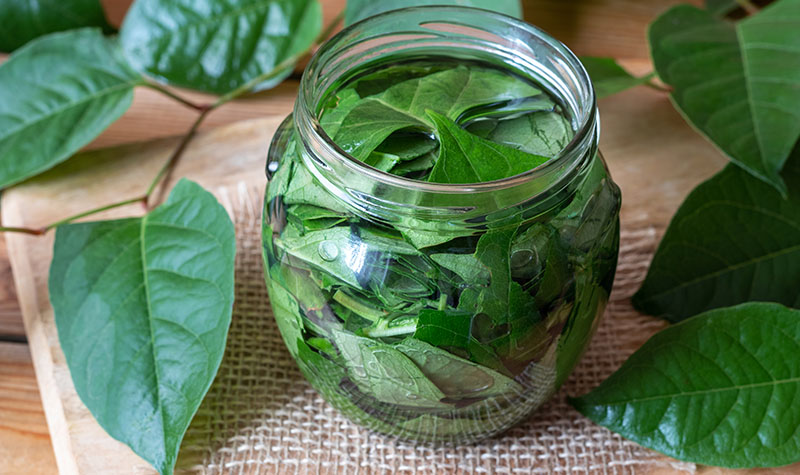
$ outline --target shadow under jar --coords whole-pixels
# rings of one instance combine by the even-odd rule
[[[618,252],[620,195],[597,149],[599,130],[594,92],[583,66],[565,46],[531,25],[487,11],[454,7],[419,7],[389,12],[352,25],[325,44],[311,61],[303,77],[293,115],[285,120],[270,145],[263,225],[264,266],[271,303],[282,337],[306,378],[327,401],[352,420],[374,431],[408,440],[433,443],[468,443],[499,433],[529,416],[562,385],[590,342],[611,290]],[[336,143],[337,109],[348,94],[354,100],[381,93],[401,81],[437,74],[465,73],[502,74],[542,91],[538,100],[550,101],[547,111],[568,126],[569,136],[542,165],[507,178],[468,184],[435,183],[411,172],[401,177],[396,170],[404,147],[430,140],[422,149],[434,160],[444,145],[435,127],[420,126],[394,132],[416,134],[417,139],[395,142],[390,165],[354,156],[357,146],[346,151]],[[470,105],[451,117],[462,130],[523,150],[542,130],[513,127],[501,121],[528,116],[531,101],[515,99]],[[452,110],[453,98],[467,87],[447,88],[426,98],[421,106]],[[373,140],[375,125],[392,117],[377,113],[363,141]],[[501,122],[512,134],[491,134]],[[476,154],[487,142],[464,151]]]

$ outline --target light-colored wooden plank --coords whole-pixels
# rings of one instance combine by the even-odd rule
[[[22,340],[25,336],[21,312],[14,287],[12,273],[6,244],[4,236],[0,233],[0,341],[7,339]]]
[[[46,422],[28,348],[25,344],[0,342],[0,473],[15,474],[55,474],[56,466]]]

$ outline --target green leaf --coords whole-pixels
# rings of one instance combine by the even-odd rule
[[[326,113],[320,118],[320,124],[329,137],[334,137],[338,131],[340,124],[349,113],[359,102],[361,98],[355,90],[351,88],[346,88],[337,92],[333,97],[329,99],[328,103],[325,108]]]
[[[520,0],[405,0],[401,2],[394,0],[347,0],[345,11],[345,25],[350,25],[361,20],[384,12],[407,7],[433,5],[445,5],[462,6],[486,9],[522,19],[522,8]]]
[[[636,77],[630,74],[617,63],[615,59],[604,57],[580,57],[581,61],[592,79],[597,98],[601,98],[609,96],[648,82],[652,78],[653,74],[646,75],[641,77]]]
[[[633,299],[634,305],[643,312],[664,317],[671,321],[678,321],[706,310],[755,300],[779,302],[789,306],[800,307],[800,293],[797,286],[800,281],[800,145],[782,174],[789,187],[788,198],[784,199],[774,189],[737,168],[730,166],[695,189],[680,207],[661,242],[642,286]]]
[[[431,121],[435,124],[437,136],[440,142],[439,155],[427,181],[442,183],[475,183],[492,181],[513,176],[532,169],[548,161],[547,157],[530,154],[509,146],[496,143],[479,137],[466,131],[446,117],[431,111],[427,111]]]
[[[142,83],[141,78],[124,62],[115,40],[104,38],[99,29],[83,29],[49,35],[33,41],[17,51],[0,68],[0,188],[14,184],[44,171],[65,160],[96,137],[127,110],[132,100],[134,86]]]
[[[233,226],[224,209],[212,195],[193,182],[182,180],[175,186],[167,202],[142,218],[64,225],[57,230],[49,282],[50,299],[54,309],[59,338],[77,393],[98,422],[112,437],[125,443],[164,475],[172,472],[183,435],[215,376],[223,355],[233,305],[235,240]]]
[[[0,51],[11,52],[38,37],[56,32],[87,27],[100,27],[108,34],[115,30],[107,23],[104,12],[99,0],[4,0],[0,9]]]
[[[711,311],[666,329],[654,336],[626,361],[619,370],[588,394],[570,401],[580,412],[594,421],[644,446],[678,459],[708,465],[735,468],[772,467],[800,461],[800,411],[797,404],[800,391],[800,360],[797,349],[800,345],[800,311],[769,303],[747,303],[739,306]]]
[[[409,134],[395,133],[382,142],[376,150],[379,152],[394,155],[403,161],[407,161],[415,159],[432,152],[437,148],[438,142],[425,134]]]
[[[431,110],[456,121],[461,114],[472,108],[500,102],[541,95],[543,91],[515,77],[495,70],[477,69],[459,66],[400,82],[375,95],[369,96],[357,104],[344,119],[334,136],[334,141],[348,153],[359,160],[363,160],[393,133],[406,128],[429,130],[433,125],[425,112]]]
[[[778,175],[800,134],[800,68],[786,66],[800,61],[800,2],[780,0],[756,15],[734,25],[715,18],[709,12],[687,5],[676,6],[657,19],[650,27],[649,36],[652,54],[657,72],[664,82],[673,86],[672,99],[691,123],[728,155],[733,162],[785,193],[786,186]]]
[[[440,253],[429,256],[439,265],[453,272],[469,284],[488,285],[490,273],[489,269],[479,260],[473,254],[463,254]]]
[[[739,8],[739,4],[737,0],[705,0],[704,4],[706,9],[714,15],[718,17],[724,17],[733,11]]]
[[[195,89],[211,93],[222,94],[235,90],[261,75],[274,70],[279,64],[310,47],[321,29],[321,8],[318,0],[137,0],[127,14],[121,30],[121,42],[133,66],[138,70],[171,84]],[[256,88],[261,89],[275,85],[292,70],[289,66],[275,80]]]
[[[410,358],[437,387],[448,397],[457,399],[468,398],[480,398],[501,395],[521,394],[524,389],[512,379],[497,372],[451,354],[437,347],[416,339],[408,338],[393,346]]]
[[[423,309],[419,313],[413,338],[420,341],[461,354],[466,358],[485,367],[500,371],[506,371],[502,363],[493,349],[479,341],[472,334],[472,313],[462,311]]]
[[[509,146],[531,154],[549,157],[556,157],[574,137],[574,131],[568,119],[557,112],[542,111],[536,112],[512,119],[499,121],[489,130],[484,130],[476,134],[492,142]],[[474,129],[480,126],[481,122],[477,122],[467,127],[468,131],[474,133]]]
[[[383,402],[409,407],[430,408],[448,408],[448,404],[440,402],[444,395],[425,375],[414,362],[400,351],[387,344],[367,338],[357,336],[344,331],[334,330],[332,335],[336,346],[343,356],[343,364],[348,368],[348,375],[361,391]]]

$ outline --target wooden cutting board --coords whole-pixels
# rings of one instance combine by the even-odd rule
[[[689,190],[721,168],[727,162],[714,148],[687,126],[670,104],[665,94],[641,87],[601,101],[602,135],[601,145],[613,176],[623,190],[622,226],[651,224],[655,233],[663,229]],[[31,350],[59,468],[62,474],[152,473],[152,469],[129,449],[106,434],[94,420],[76,394],[59,344],[47,291],[48,268],[52,253],[53,234],[39,237],[7,234],[8,247]],[[43,176],[7,191],[2,198],[2,223],[7,226],[40,226],[87,209],[141,194],[175,145],[176,139],[163,139],[146,143],[127,145],[84,153]],[[264,184],[264,164],[269,140],[285,113],[244,122],[201,133],[194,139],[174,176],[193,179],[212,191],[241,182]],[[102,218],[136,215],[143,211],[138,205],[107,212]]]

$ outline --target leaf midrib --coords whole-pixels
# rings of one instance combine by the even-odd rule
[[[148,276],[147,259],[145,240],[145,231],[150,214],[142,218],[140,226],[140,245],[143,279],[148,318],[148,326],[150,333],[150,340],[152,351],[154,374],[156,379],[155,390],[155,394],[161,421],[165,460],[162,462],[168,465],[172,455],[168,453],[166,429],[167,426],[163,406],[163,402],[161,396],[161,379],[159,371],[157,352],[155,338],[155,332],[153,326],[153,315]]]
[[[754,257],[697,277],[674,286],[670,286],[668,289],[652,294],[646,298],[641,301],[652,301],[664,296],[675,292],[679,290],[720,276],[749,266],[758,264],[765,261],[772,260],[780,256],[800,250],[800,242],[798,244],[776,250],[769,253],[759,255]],[[769,213],[758,207],[748,207],[755,211],[772,218],[777,218],[781,219],[793,227],[798,227],[797,224],[784,218],[783,216],[775,216],[774,213]],[[709,203],[688,215],[687,218],[714,204],[735,204],[722,201],[718,201]],[[687,243],[679,241],[674,243],[670,243],[672,247],[684,245]],[[737,203],[733,208],[747,208]]]
[[[0,140],[4,140],[16,134],[20,131],[28,128],[43,121],[50,119],[68,110],[83,104],[103,97],[127,88],[132,88],[140,81],[136,80],[118,84],[108,88],[102,89],[99,93],[88,95],[77,101],[69,102],[38,117],[34,120],[25,122],[1,135]]]
[[[728,387],[715,388],[704,390],[700,390],[644,397],[613,401],[600,401],[586,404],[592,406],[612,406],[632,404],[684,397],[688,397],[732,391],[738,391],[763,387],[776,386],[795,383],[800,383],[800,377],[782,379],[742,385],[736,385]],[[648,366],[642,365],[643,368],[652,369]]]
[[[739,49],[744,80],[748,107],[750,111],[751,119],[752,124],[758,145],[759,153],[759,159],[764,170],[768,173],[773,170],[767,163],[764,151],[765,147],[763,141],[764,141],[758,119],[756,121],[756,114],[754,98],[750,78],[750,71],[748,65],[745,43],[741,35],[741,27],[738,23],[735,28],[737,43]]]

